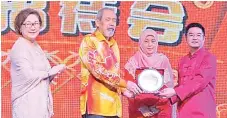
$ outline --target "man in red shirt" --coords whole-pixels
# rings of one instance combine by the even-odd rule
[[[186,28],[186,40],[189,47],[189,53],[180,60],[178,71],[179,73],[179,85],[174,88],[167,88],[159,92],[159,96],[169,98],[172,104],[178,102],[178,112],[179,110],[178,118],[216,118],[216,108],[215,97],[216,65],[216,57],[214,56],[206,50],[205,50],[203,46],[205,41],[205,29],[201,24],[197,23],[190,23]]]

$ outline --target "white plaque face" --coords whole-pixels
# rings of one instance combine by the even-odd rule
[[[144,92],[153,93],[157,92],[163,85],[164,83],[164,79],[163,77],[157,70],[153,69],[146,69],[142,71],[138,76],[138,85]]]

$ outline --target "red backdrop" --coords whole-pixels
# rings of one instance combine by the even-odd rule
[[[62,74],[56,79],[57,85],[51,85],[54,101],[54,118],[80,118],[79,104],[80,84],[80,64],[78,56],[78,49],[84,34],[90,33],[95,30],[94,23],[94,19],[99,9],[103,7],[108,7],[112,8],[116,11],[119,20],[115,35],[115,37],[119,45],[121,56],[121,69],[123,70],[124,65],[129,57],[133,55],[138,46],[137,42],[139,34],[144,28],[152,28],[159,32],[160,45],[159,46],[159,51],[167,55],[169,58],[173,68],[177,69],[178,60],[188,52],[187,46],[183,34],[184,26],[192,22],[199,22],[206,28],[206,40],[205,47],[209,49],[213,54],[217,56],[217,61],[218,65],[216,93],[217,111],[217,116],[220,118],[227,118],[227,112],[227,47],[226,49],[227,41],[227,2],[143,2],[74,2],[14,2],[5,2],[1,2],[1,50],[2,56],[1,63],[2,81],[1,85],[2,95],[2,118],[11,118],[11,94],[10,96],[11,86],[9,70],[10,66],[10,61],[8,57],[8,54],[13,44],[18,37],[14,31],[13,22],[18,12],[23,8],[29,7],[37,9],[41,14],[43,21],[43,27],[40,35],[37,40],[41,47],[45,50],[52,65],[63,63],[67,65],[70,68]],[[123,97],[123,114],[124,118],[128,118],[127,105],[128,107],[127,99]]]

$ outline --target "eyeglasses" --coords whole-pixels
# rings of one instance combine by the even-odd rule
[[[21,25],[23,25],[27,28],[31,28],[33,26],[36,28],[40,27],[40,22],[38,22],[32,23],[28,22],[23,24]]]

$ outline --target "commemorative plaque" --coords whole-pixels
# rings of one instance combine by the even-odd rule
[[[136,70],[137,79],[137,83],[139,87],[144,91],[142,92],[149,93],[154,93],[158,92],[158,90],[162,88],[164,84],[164,79],[163,75],[164,73],[164,69],[160,69],[148,68],[141,68]]]

